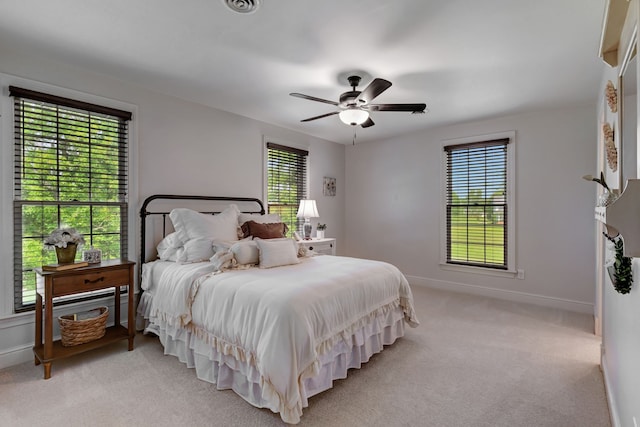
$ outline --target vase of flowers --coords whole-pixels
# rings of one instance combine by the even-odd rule
[[[74,262],[78,246],[85,243],[83,236],[74,228],[60,228],[53,231],[43,242],[45,249],[55,249],[57,258],[59,264],[69,264]]]
[[[316,229],[316,236],[318,239],[322,239],[324,238],[324,234],[327,227],[326,224],[324,224],[318,223]]]
[[[608,206],[614,202],[619,196],[617,190],[611,190],[607,184],[604,175],[601,171],[600,178],[596,178],[591,175],[587,175],[583,176],[583,179],[596,182],[602,186],[603,190],[602,194],[598,197],[597,204],[598,207],[604,207]]]
[[[632,258],[624,256],[624,247],[623,240],[620,236],[612,238],[607,236],[608,240],[612,242],[615,252],[615,258],[612,264],[607,267],[608,272],[612,283],[617,292],[623,294],[628,294],[633,286]]]

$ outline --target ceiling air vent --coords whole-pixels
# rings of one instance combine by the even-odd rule
[[[260,6],[261,0],[223,0],[224,4],[230,9],[235,12],[245,14],[249,14],[255,12],[258,8]]]

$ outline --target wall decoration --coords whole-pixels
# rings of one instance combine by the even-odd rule
[[[608,88],[604,88],[599,109],[600,118],[599,120],[598,145],[598,167],[599,171],[603,172],[607,182],[612,191],[620,189],[620,175],[621,169],[620,162],[621,158],[620,151],[621,147],[620,142],[621,133],[619,127],[619,114],[621,111],[617,101],[619,97],[616,89],[607,84]],[[614,99],[606,94],[613,95],[615,94],[616,102],[611,104],[608,102]],[[612,107],[616,112],[611,111]]]
[[[328,177],[324,177],[323,190],[323,194],[326,196],[335,196],[336,194],[336,179],[334,178]]]
[[[605,122],[603,126],[603,134],[605,142],[605,146],[607,162],[610,169],[614,172],[616,172],[618,167],[618,160],[617,149],[614,140],[614,132],[611,126],[608,122]]]
[[[605,90],[605,97],[611,112],[616,113],[618,108],[617,107],[618,102],[617,101],[617,91],[612,81],[610,79],[607,83]]]

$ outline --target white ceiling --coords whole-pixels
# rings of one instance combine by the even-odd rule
[[[597,101],[603,65],[597,56],[605,0],[263,0],[259,11],[245,16],[229,11],[222,0],[0,0],[0,43],[26,49],[40,55],[139,84],[150,89],[337,142],[351,143],[354,130],[334,116],[302,124],[299,120],[333,111],[331,105],[290,97],[292,91],[337,101],[340,93],[349,90],[345,76],[355,69],[366,73],[361,89],[375,76],[390,80],[394,85],[376,99],[375,103],[403,103],[426,102],[429,113],[422,115],[394,112],[372,112],[376,125],[366,129],[356,128],[358,142],[386,139],[402,133],[411,133],[435,126]]]

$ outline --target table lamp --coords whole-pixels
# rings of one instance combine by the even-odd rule
[[[303,227],[303,234],[305,240],[310,240],[311,236],[312,226],[310,222],[310,218],[315,218],[319,217],[319,216],[315,200],[302,199],[300,202],[299,208],[296,216],[299,218],[304,218],[305,220]]]

